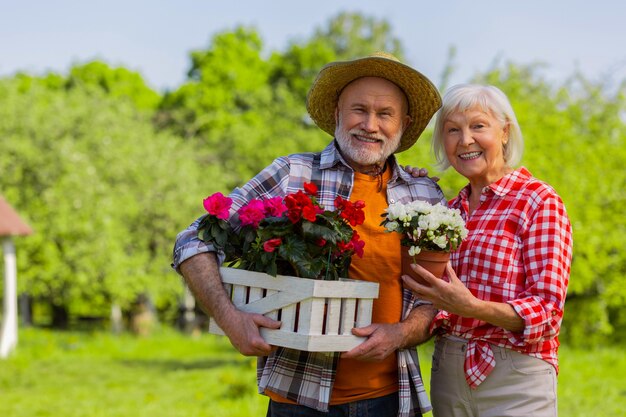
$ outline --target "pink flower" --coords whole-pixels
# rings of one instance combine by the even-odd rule
[[[353,245],[353,249],[356,255],[361,258],[363,257],[364,251],[365,242],[361,240],[356,230],[354,230],[351,242]]]
[[[252,225],[256,229],[259,224],[265,217],[265,210],[263,202],[261,200],[253,199],[246,205],[240,208],[237,212],[239,216],[242,226]]]
[[[283,203],[282,197],[274,197],[268,200],[264,200],[263,205],[264,203],[264,209],[266,214],[272,217],[280,217],[286,210],[287,212],[287,207]]]
[[[275,249],[279,247],[282,243],[282,242],[281,238],[272,238],[274,239],[270,239],[263,243],[263,248],[265,252],[271,253],[275,251]]]
[[[203,200],[203,205],[206,211],[210,214],[215,216],[220,219],[227,220],[229,216],[229,211],[232,205],[232,199],[224,196],[221,192],[217,192]]]

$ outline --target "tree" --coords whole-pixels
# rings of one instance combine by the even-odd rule
[[[21,241],[18,261],[23,272],[19,287],[51,306],[53,325],[66,326],[70,314],[107,315],[112,302],[127,308],[141,294],[148,293],[159,302],[172,304],[180,291],[180,281],[171,278],[169,263],[173,231],[185,226],[180,222],[200,213],[202,195],[200,191],[202,173],[187,161],[193,158],[194,150],[179,138],[154,131],[150,112],[137,110],[132,100],[108,97],[105,91],[57,82],[60,77],[48,76],[41,78],[22,76],[0,80],[0,134],[3,138],[0,155],[0,188],[34,228],[36,234]]]
[[[162,99],[159,94],[147,86],[140,74],[122,67],[112,68],[106,63],[99,61],[93,61],[82,65],[76,65],[70,69],[70,73],[65,83],[65,87],[69,89],[76,88],[80,88],[88,91],[93,89],[102,91],[107,97],[117,99],[130,99],[136,108],[142,110],[152,110],[156,109]]]
[[[283,85],[272,86],[269,82],[271,65],[261,57],[262,42],[255,30],[239,27],[232,32],[221,33],[215,36],[209,49],[192,53],[192,66],[189,72],[189,80],[178,89],[165,95],[158,120],[160,126],[169,129],[195,143],[197,151],[197,164],[205,166],[219,166],[228,189],[240,185],[282,153],[295,151],[309,143],[310,135],[302,129],[304,112],[295,120],[284,115],[292,113],[291,108],[303,109],[302,104],[296,104],[292,92]]]

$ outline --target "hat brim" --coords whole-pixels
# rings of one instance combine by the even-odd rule
[[[333,136],[336,128],[335,111],[339,95],[345,86],[356,79],[364,77],[380,77],[391,81],[403,90],[408,100],[409,112],[412,122],[403,134],[396,153],[409,149],[417,140],[441,105],[441,96],[431,81],[418,71],[396,60],[375,56],[371,56],[350,61],[342,61],[330,63],[322,68],[309,91],[306,102],[307,110],[311,118],[321,129]]]

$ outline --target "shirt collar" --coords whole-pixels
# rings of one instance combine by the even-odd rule
[[[320,166],[320,170],[329,169],[334,167],[339,164],[341,164],[349,168],[350,168],[346,161],[344,160],[339,151],[335,140],[331,141],[321,153]]]
[[[525,167],[521,167],[507,174],[497,181],[485,187],[483,190],[489,190],[494,194],[500,197],[503,197],[511,192],[519,190],[528,179],[530,179],[532,175]],[[470,192],[470,185],[468,184],[460,191],[457,199],[462,200],[467,200]]]
[[[531,173],[524,167],[522,167],[517,169],[506,175],[499,180],[489,185],[488,188],[492,190],[494,194],[500,196],[498,197],[503,197],[511,192],[519,190],[523,185],[525,183],[531,178]]]

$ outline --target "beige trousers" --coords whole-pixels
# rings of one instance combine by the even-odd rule
[[[471,389],[465,380],[463,367],[464,363],[466,343],[443,337],[436,340],[431,373],[431,397],[434,417],[557,417],[557,380],[555,368],[545,361],[519,353],[515,351],[491,345],[496,361],[496,366],[488,377],[476,389]]]

